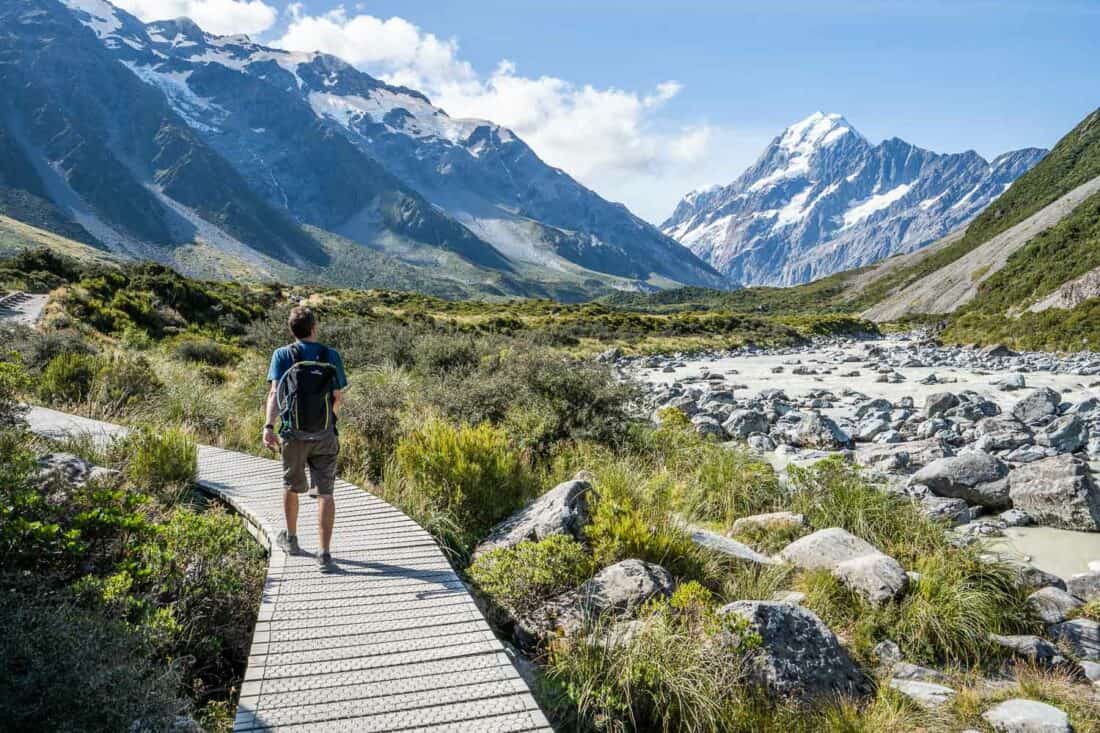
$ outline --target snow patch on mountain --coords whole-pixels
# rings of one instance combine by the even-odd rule
[[[870,216],[876,212],[886,208],[906,195],[911,188],[913,184],[902,184],[889,191],[873,195],[863,202],[855,205],[843,213],[844,228],[849,228]]]

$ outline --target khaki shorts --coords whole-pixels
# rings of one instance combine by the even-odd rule
[[[304,493],[311,487],[317,495],[329,496],[333,493],[339,444],[338,437],[335,433],[323,437],[307,440],[297,439],[283,440],[282,457],[284,473],[284,488],[297,493]],[[307,465],[309,469],[309,479],[307,483],[306,471]]]

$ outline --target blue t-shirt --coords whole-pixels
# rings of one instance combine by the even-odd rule
[[[291,367],[294,361],[290,345],[278,348],[273,352],[268,375],[268,381],[277,383]],[[336,350],[328,348],[328,361],[335,368],[336,376],[334,388],[341,390],[345,389],[348,383],[340,354]],[[302,359],[309,361],[316,361],[325,347],[317,342],[310,342],[298,341]]]

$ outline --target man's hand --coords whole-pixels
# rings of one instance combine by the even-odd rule
[[[272,426],[265,426],[263,433],[263,444],[269,449],[274,451],[278,449],[279,445],[279,441]]]

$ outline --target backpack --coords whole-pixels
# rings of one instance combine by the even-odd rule
[[[299,343],[289,346],[293,363],[277,384],[276,397],[282,424],[281,432],[285,434],[302,433],[322,433],[333,428],[332,397],[337,369],[330,363],[328,347],[324,347],[316,360],[304,360]]]

